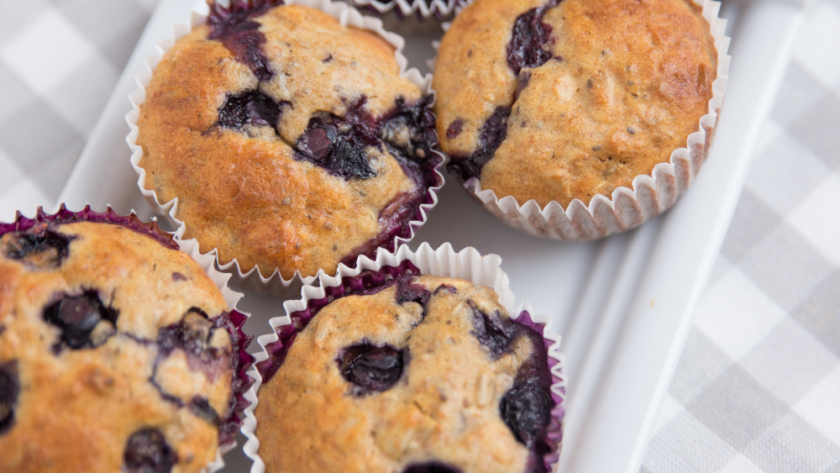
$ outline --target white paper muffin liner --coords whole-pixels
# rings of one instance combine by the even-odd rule
[[[146,172],[139,164],[143,156],[142,148],[136,142],[139,132],[137,124],[141,106],[146,100],[146,90],[155,69],[165,53],[174,46],[177,40],[188,34],[194,28],[206,23],[207,15],[192,12],[186,24],[174,24],[171,37],[156,44],[159,54],[145,58],[147,69],[134,77],[139,87],[128,96],[133,108],[125,117],[130,129],[126,140],[132,152],[130,162],[138,176],[138,187],[154,212],[169,219],[176,228],[173,236],[182,249],[192,255],[212,255],[219,270],[232,274],[231,285],[265,294],[280,295],[286,294],[293,283],[310,284],[324,271],[320,270],[314,275],[302,276],[298,270],[290,279],[284,279],[277,268],[269,275],[263,275],[257,266],[243,271],[236,257],[224,262],[217,248],[201,253],[197,239],[184,239],[186,224],[177,218],[178,208],[178,197],[166,202],[160,201],[154,190],[148,190],[144,187]],[[395,47],[395,58],[400,70],[399,75],[416,85],[426,94],[432,94],[432,74],[422,76],[416,68],[407,68],[407,60],[402,52],[405,42],[403,36],[384,30],[381,19],[365,16],[343,2],[334,2],[330,0],[285,0],[284,5],[302,5],[317,9],[337,19],[343,27],[353,27],[373,31]],[[394,240],[395,249],[414,238],[416,231],[427,221],[427,214],[438,202],[437,192],[446,183],[440,168],[445,164],[445,156],[435,148],[431,151],[442,161],[433,169],[440,185],[428,188],[427,194],[432,202],[421,204],[419,208],[421,220],[411,220],[408,224],[411,233],[408,238],[396,236]]]
[[[7,231],[17,231],[16,227],[25,230],[30,226],[27,222],[44,222],[48,221],[69,224],[79,222],[89,222],[122,225],[136,232],[155,238],[168,234],[158,229],[154,219],[150,222],[143,222],[133,211],[127,215],[118,214],[109,205],[103,213],[93,211],[89,205],[76,212],[68,210],[62,202],[56,214],[48,214],[39,206],[34,217],[28,218],[17,212],[15,221],[7,224],[0,222],[0,236]],[[221,292],[231,312],[236,310],[236,305],[244,295],[233,290],[228,285],[231,275],[220,272],[215,268],[213,255],[202,255],[196,251],[187,251],[181,246],[180,250],[192,257],[195,261],[206,273]],[[218,447],[215,459],[202,470],[203,473],[214,473],[225,467],[222,455],[236,447],[236,442]],[[248,318],[250,314],[240,311],[236,311]]]
[[[361,7],[368,6],[375,10],[382,15],[393,11],[397,12],[405,17],[415,14],[419,14],[422,18],[426,19],[433,15],[444,16],[448,16],[453,13],[457,5],[461,4],[463,0],[431,0],[427,6],[426,0],[390,0],[386,1],[376,0],[353,0],[355,5]]]
[[[426,0],[351,0],[352,4],[364,12],[380,17],[388,30],[406,34],[421,32],[431,32],[438,31],[440,22],[451,19],[458,8],[463,4],[463,0],[430,0],[427,5]]]
[[[694,181],[709,153],[727,85],[731,57],[727,54],[731,39],[725,35],[726,20],[719,18],[720,1],[694,0],[702,9],[703,16],[708,22],[718,56],[717,76],[712,85],[713,96],[709,102],[708,113],[699,120],[698,130],[687,137],[687,147],[673,150],[669,162],[657,164],[650,175],[640,175],[633,178],[632,189],[622,186],[615,189],[610,197],[600,194],[594,195],[588,206],[576,198],[565,208],[555,200],[542,207],[533,199],[521,204],[512,196],[498,197],[492,189],[482,189],[478,178],[472,177],[462,184],[470,195],[492,214],[510,226],[532,235],[555,240],[594,240],[634,228],[666,211]],[[450,23],[443,23],[443,29],[448,30]],[[440,42],[434,42],[433,47],[437,50]],[[466,0],[464,4],[470,4],[474,0]],[[458,7],[456,14],[464,8]]]
[[[421,270],[421,274],[464,279],[494,289],[499,298],[499,302],[508,312],[514,320],[519,320],[527,313],[534,324],[544,324],[542,336],[546,344],[552,378],[552,397],[559,400],[552,410],[552,423],[548,437],[557,447],[543,458],[551,471],[555,471],[562,446],[562,421],[557,425],[557,419],[563,419],[565,412],[566,378],[563,370],[564,358],[559,350],[560,336],[547,330],[550,316],[534,314],[529,303],[523,303],[514,311],[514,296],[509,286],[509,279],[501,268],[501,258],[496,255],[483,256],[476,250],[470,247],[456,253],[448,242],[435,250],[427,243],[422,243],[415,253],[407,246],[402,246],[394,253],[381,249],[377,252],[375,261],[363,255],[359,257],[355,269],[340,264],[338,273],[334,276],[319,274],[319,285],[308,284],[303,286],[300,299],[283,302],[286,315],[269,319],[271,332],[257,338],[262,351],[254,355],[255,362],[249,373],[255,381],[244,397],[252,403],[245,411],[245,418],[241,431],[248,439],[243,448],[245,455],[254,461],[250,473],[265,473],[265,466],[259,454],[260,443],[255,433],[257,422],[254,412],[258,404],[258,393],[263,380],[255,365],[269,358],[268,346],[280,340],[278,331],[292,324],[291,314],[307,310],[310,300],[324,299],[328,292],[324,289],[342,285],[342,278],[357,276],[365,270],[380,271],[387,267],[396,267],[405,262],[409,262]]]

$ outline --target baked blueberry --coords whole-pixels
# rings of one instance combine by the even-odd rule
[[[441,42],[435,68],[436,110],[442,149],[452,157],[448,167],[469,188],[491,189],[499,199],[512,195],[520,205],[534,199],[541,208],[554,200],[565,209],[575,198],[586,204],[598,193],[609,198],[617,187],[631,187],[635,177],[651,174],[657,164],[669,162],[673,151],[687,146],[689,135],[698,130],[701,117],[708,113],[718,59],[710,29],[697,2],[680,0],[484,0],[471,3],[455,18]]]
[[[51,471],[59,464],[61,471],[122,471],[135,473],[198,472],[215,459],[219,449],[230,446],[246,401],[241,397],[249,382],[244,373],[251,358],[242,350],[248,339],[240,331],[245,316],[229,309],[220,290],[199,265],[177,247],[169,235],[133,217],[120,217],[111,211],[101,214],[89,210],[73,213],[63,208],[55,216],[40,212],[33,220],[20,217],[12,224],[0,224],[0,248],[25,248],[24,256],[0,251],[0,273],[8,290],[0,292],[0,418],[0,470],[4,473]],[[51,254],[56,264],[33,264],[33,256]]]
[[[203,253],[216,248],[223,265],[235,258],[243,274],[256,267],[266,278],[278,270],[283,278],[335,271],[339,263],[354,265],[358,255],[371,255],[380,247],[393,248],[396,238],[411,236],[410,222],[423,220],[419,206],[433,202],[428,190],[443,183],[435,168],[443,161],[431,151],[438,145],[431,96],[410,80],[401,76],[392,45],[372,31],[342,26],[337,19],[314,8],[275,1],[234,1],[229,8],[211,2],[208,22],[177,41],[156,67],[139,110],[137,143],[144,151],[138,166],[147,172],[142,188],[154,191],[160,203],[179,198],[177,218],[186,224],[185,238],[196,238]]]
[[[14,360],[6,362],[0,363],[0,436],[12,428],[15,418],[15,411],[17,400],[20,390],[20,384],[18,376],[17,363]]]
[[[155,428],[144,428],[129,437],[124,453],[123,470],[129,473],[169,473],[177,462],[177,455],[167,443],[163,433]]]
[[[354,391],[358,394],[366,394],[374,392],[383,392],[391,388],[401,377],[403,370],[405,352],[388,346],[379,347],[368,344],[349,346],[339,360],[339,368],[343,377],[354,385]]]
[[[46,307],[44,311],[44,317],[50,323],[58,327],[61,331],[61,342],[72,349],[79,349],[100,344],[108,336],[113,333],[116,322],[119,315],[118,311],[104,306],[95,291],[86,291],[82,294],[75,296],[62,296],[60,300]],[[92,341],[92,335],[98,326],[101,336]]]
[[[552,381],[544,340],[529,318],[511,320],[492,289],[456,279],[413,275],[416,269],[409,266],[398,272],[365,272],[328,291],[324,300],[310,300],[304,311],[290,315],[295,324],[280,330],[280,341],[267,347],[269,358],[257,366],[264,380],[258,395],[256,434],[267,473],[286,471],[305,473],[326,471],[426,473],[497,472],[547,473],[544,456],[552,451],[548,432],[559,422],[551,413],[559,401],[550,391]]]
[[[69,240],[66,236],[46,231],[39,234],[16,232],[7,239],[5,247],[6,256],[10,259],[21,260],[36,266],[58,266],[68,253]]]
[[[403,473],[461,473],[461,471],[457,469],[438,463],[425,463],[423,464],[413,465],[404,470]]]

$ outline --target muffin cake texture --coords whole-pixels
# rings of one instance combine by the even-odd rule
[[[113,213],[70,212],[63,209],[56,215],[39,214],[34,220],[19,217],[13,224],[0,224],[0,471],[7,473],[40,472],[200,472],[216,458],[220,447],[231,446],[245,402],[240,394],[249,386],[243,373],[250,358],[242,349],[249,339],[239,330],[246,317],[229,309],[221,292],[200,266],[180,251],[168,235],[132,217],[120,217]]]
[[[708,113],[718,59],[712,35],[699,6],[689,0],[477,0],[456,17],[441,43],[435,69],[436,110],[441,147],[453,158],[448,168],[464,182],[478,178],[482,189],[492,189],[498,197],[512,196],[521,204],[533,199],[542,207],[555,200],[565,208],[576,198],[586,204],[598,193],[609,197],[618,186],[630,187],[635,176],[651,174],[656,164],[669,162],[673,150],[686,147],[688,135],[699,130],[700,118]]]
[[[400,73],[393,46],[373,31],[341,26],[337,19],[315,8],[272,1],[254,2],[234,1],[228,9],[213,3],[206,24],[194,28],[165,53],[153,74],[137,119],[137,144],[143,149],[139,166],[145,170],[144,188],[154,191],[160,203],[178,199],[177,218],[185,223],[185,239],[196,238],[203,253],[215,248],[223,265],[235,258],[244,273],[255,267],[266,277],[278,269],[283,278],[314,275],[320,269],[333,273],[340,262],[353,265],[359,254],[372,254],[379,247],[393,247],[395,238],[411,236],[410,220],[421,220],[420,205],[433,202],[428,189],[443,183],[435,168],[443,160],[432,152],[437,143],[430,95]]]
[[[320,300],[310,300],[306,310],[290,315],[298,331],[287,325],[279,334],[279,341],[265,347],[271,357],[257,365],[264,379],[258,394],[255,434],[260,443],[259,455],[269,472],[424,473],[519,473],[549,472],[546,455],[558,451],[549,431],[559,433],[560,423],[553,411],[560,401],[551,392],[552,377],[541,327],[531,323],[528,315],[512,320],[492,289],[458,279],[406,273],[388,281],[370,284],[370,273],[355,278],[356,289]]]

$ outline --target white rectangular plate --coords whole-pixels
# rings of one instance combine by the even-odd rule
[[[596,242],[573,243],[538,240],[502,225],[473,202],[451,176],[440,194],[440,203],[431,213],[429,222],[417,235],[411,246],[427,241],[435,247],[449,241],[457,250],[471,245],[483,253],[500,254],[518,301],[530,301],[537,311],[552,314],[552,329],[564,335],[563,350],[566,354],[569,385],[566,432],[560,466],[561,473],[638,472],[645,446],[690,328],[691,317],[718,252],[742,188],[757,135],[777,93],[803,9],[799,1],[726,1],[721,16],[730,20],[728,32],[733,38],[731,77],[715,143],[709,159],[690,191],[665,215],[632,232]],[[109,204],[123,214],[134,208],[145,219],[152,215],[136,186],[137,177],[130,165],[124,116],[130,109],[127,95],[136,88],[133,76],[144,69],[143,58],[156,54],[154,43],[169,37],[173,23],[185,22],[191,8],[207,10],[201,0],[161,0],[124,71],[89,142],[59,199],[75,210],[89,202],[97,211]],[[282,300],[248,293],[239,308],[254,314],[245,329],[254,335],[268,331],[267,319],[282,313]],[[412,66],[425,70],[425,61],[434,54],[430,44],[435,35],[407,37],[406,53]],[[235,450],[226,456],[228,472],[247,472],[249,461]]]

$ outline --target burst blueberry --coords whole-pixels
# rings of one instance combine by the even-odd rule
[[[15,420],[15,409],[20,391],[20,385],[18,375],[17,363],[14,361],[0,363],[0,435],[2,435],[10,430],[14,424]]]
[[[119,312],[105,306],[100,299],[96,291],[86,291],[82,295],[74,296],[64,296],[58,301],[45,308],[44,313],[45,319],[50,323],[58,327],[61,331],[61,342],[72,349],[80,349],[92,347],[91,335],[97,325],[103,320],[115,325],[118,317]]]
[[[398,382],[402,374],[404,366],[404,352],[388,346],[378,347],[368,344],[363,344],[347,348],[345,352],[339,361],[339,366],[342,376],[356,387],[356,394],[364,395],[369,393],[386,391]]]
[[[405,469],[402,473],[461,473],[461,470],[457,468],[437,462],[430,462],[428,463],[418,464],[412,465]]]
[[[5,249],[5,254],[9,259],[18,260],[23,260],[33,262],[37,259],[39,265],[50,266],[59,266],[64,259],[69,255],[69,245],[71,238],[65,235],[51,231],[46,231],[40,234],[33,234],[21,232],[11,234],[11,238],[9,238]]]
[[[177,460],[177,455],[168,444],[162,432],[155,428],[144,428],[132,434],[128,441],[124,451],[123,462],[124,471],[128,473],[170,473]]]

